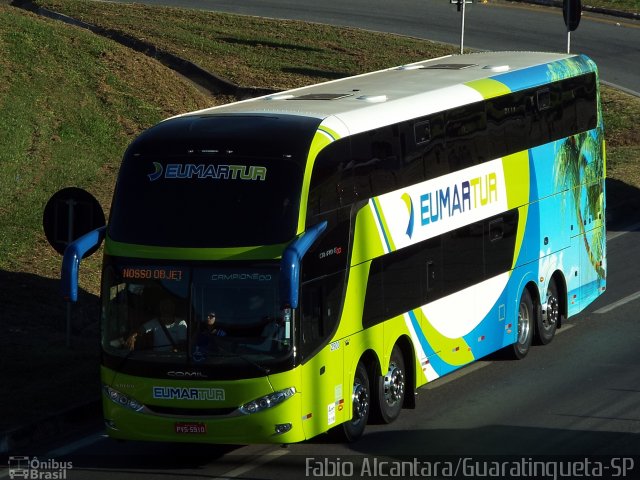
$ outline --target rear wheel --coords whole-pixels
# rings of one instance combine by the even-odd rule
[[[352,419],[342,424],[342,435],[346,441],[351,442],[355,441],[361,437],[364,432],[369,417],[370,409],[370,389],[368,373],[363,363],[359,362],[355,371],[352,393]]]
[[[534,327],[534,312],[533,303],[530,292],[525,287],[520,300],[518,313],[517,338],[516,343],[513,344],[511,350],[512,356],[516,359],[521,359],[526,356],[531,346]]]
[[[547,290],[545,303],[541,306],[541,314],[537,320],[536,337],[537,343],[545,345],[552,341],[558,325],[560,317],[560,307],[557,287],[554,280],[551,280]]]
[[[397,419],[401,412],[405,396],[406,384],[404,358],[400,349],[397,344],[392,350],[387,373],[383,376],[379,377],[377,390],[378,398],[379,415],[381,420],[385,423],[390,423]]]

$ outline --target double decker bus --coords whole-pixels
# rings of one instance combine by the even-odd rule
[[[605,153],[597,71],[594,61],[582,55],[503,51],[443,57],[181,115],[162,122],[141,134],[126,151],[116,184],[108,224],[70,244],[64,256],[62,276],[68,299],[76,299],[78,267],[84,253],[105,238],[101,312],[103,405],[107,434],[120,439],[238,444],[298,442],[332,430],[351,442],[361,436],[369,419],[390,423],[406,408],[415,408],[415,393],[423,385],[499,350],[519,360],[527,354],[533,342],[548,344],[565,319],[580,312],[606,289],[605,214]]]

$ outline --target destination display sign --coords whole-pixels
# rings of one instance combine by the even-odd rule
[[[124,267],[121,272],[122,278],[128,280],[132,279],[139,280],[155,280],[180,281],[184,278],[184,272],[182,269],[166,267],[148,267],[134,266],[132,267]]]

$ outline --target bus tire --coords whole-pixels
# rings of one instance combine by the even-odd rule
[[[404,360],[401,349],[396,344],[393,349],[390,357],[388,370],[385,375],[378,378],[378,384],[377,388],[378,398],[379,417],[385,423],[390,423],[397,419],[401,412],[404,401],[406,388],[406,373]]]
[[[370,409],[370,386],[368,373],[361,360],[357,365],[354,379],[352,393],[352,418],[342,424],[342,437],[348,442],[353,442],[359,439],[363,434],[369,417]]]
[[[557,287],[555,281],[551,280],[547,289],[546,296],[546,300],[544,305],[542,305],[541,312],[537,319],[536,336],[536,343],[543,345],[549,344],[553,340],[560,318],[560,306]]]
[[[511,352],[513,358],[518,359],[524,358],[527,354],[531,346],[534,328],[534,311],[533,302],[529,291],[526,287],[523,291],[519,304],[517,324],[517,337],[516,342],[512,345]]]

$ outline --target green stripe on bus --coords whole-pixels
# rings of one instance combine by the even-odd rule
[[[477,80],[465,83],[465,85],[477,91],[482,95],[485,100],[488,99],[511,93],[511,91],[507,86],[500,82],[493,79],[487,78],[485,79]]]
[[[396,249],[394,242],[387,224],[386,218],[377,198],[373,198],[372,201],[376,215],[378,219],[382,232],[384,240],[387,246],[389,252],[395,251]]]
[[[118,242],[110,239],[105,240],[105,253],[109,255],[137,258],[159,259],[172,260],[245,260],[280,259],[286,244],[250,247],[226,248],[194,248],[162,247],[132,244]]]
[[[308,197],[310,186],[310,181],[316,159],[321,150],[334,141],[340,138],[338,133],[324,126],[320,126],[313,137],[307,158],[306,169],[304,175],[299,214],[298,221],[297,233],[301,234],[304,230],[306,226]]]

